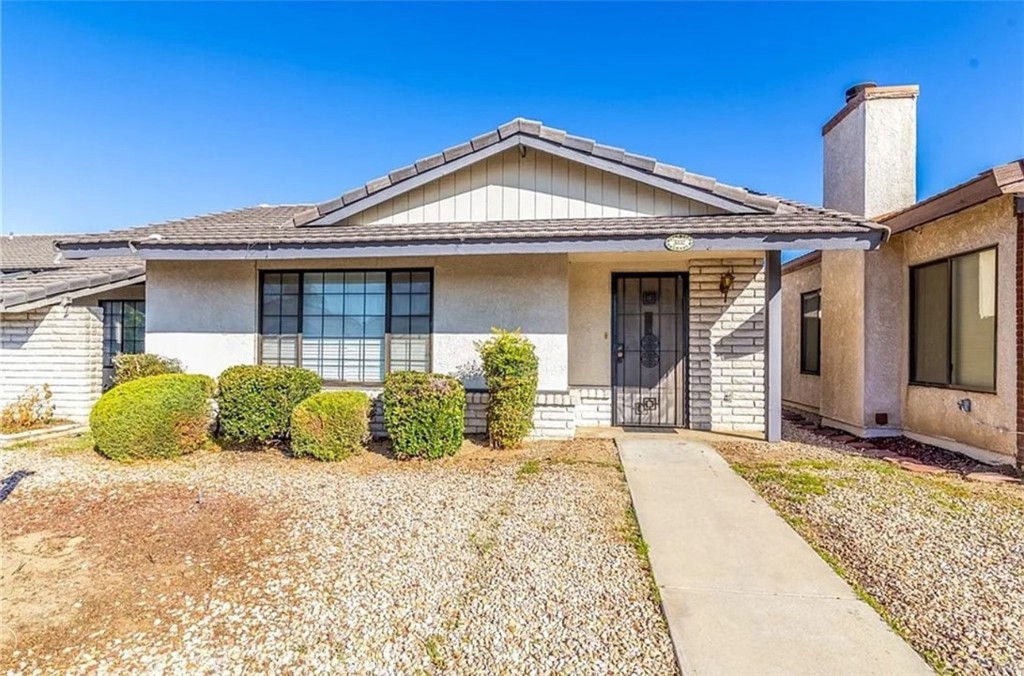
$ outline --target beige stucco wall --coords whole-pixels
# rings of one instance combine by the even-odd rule
[[[823,203],[825,207],[871,217],[901,209],[914,203],[916,194],[916,90],[897,98],[868,98],[839,121],[824,137],[824,168]]]
[[[820,412],[823,417],[842,425],[862,427],[864,418],[864,314],[865,296],[863,253],[858,251],[823,251],[821,264],[822,302],[822,344],[820,390]]]
[[[216,376],[227,367],[235,364],[254,363],[256,356],[257,288],[256,262],[247,261],[148,261],[147,268],[146,348],[149,352],[180,359],[188,371]]]
[[[1016,382],[1015,327],[1023,319],[1015,315],[1015,221],[1011,196],[1004,196],[939,220],[916,231],[909,231],[897,236],[903,247],[906,266],[911,266],[997,244],[997,373],[995,394],[910,385],[905,389],[904,410],[904,427],[908,433],[928,436],[1013,457],[1016,452]],[[905,312],[902,378],[906,383],[909,375],[909,290],[904,287],[902,302]],[[971,413],[961,412],[956,404],[965,397],[972,401]],[[886,304],[898,300],[891,295],[880,300]]]
[[[864,388],[863,427],[879,434],[891,434],[899,430],[902,422],[902,399],[906,380],[901,378],[901,365],[906,358],[902,343],[909,310],[897,300],[905,291],[908,277],[903,259],[903,245],[898,238],[885,244],[877,250],[863,253],[865,297],[873,300],[867,303],[864,313]]]
[[[568,387],[568,261],[566,255],[535,255],[531,256],[474,256],[245,262],[233,261],[188,262],[150,262],[147,275],[147,350],[181,359],[189,370],[215,376],[230,365],[256,361],[258,297],[258,270],[283,269],[360,269],[430,267],[434,269],[434,305],[433,370],[459,375],[471,389],[483,386],[474,342],[489,337],[491,327],[518,328],[535,343],[540,359],[540,390],[566,391]]]
[[[782,376],[783,404],[817,413],[820,406],[820,375],[802,374],[800,368],[801,346],[801,294],[821,289],[821,269],[820,262],[814,262],[784,275],[782,284],[783,344],[782,357],[783,371]]]

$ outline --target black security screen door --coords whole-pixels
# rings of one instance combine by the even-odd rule
[[[687,279],[685,274],[615,274],[613,278],[613,300],[612,315],[613,333],[612,348],[614,424],[622,426],[650,426],[683,427],[687,426],[687,316],[686,299]]]

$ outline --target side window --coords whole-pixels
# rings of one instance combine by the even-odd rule
[[[997,255],[995,247],[916,266],[910,270],[911,294],[911,383],[916,384],[993,391],[996,386],[996,325]]]
[[[105,368],[113,368],[113,357],[119,354],[137,354],[145,351],[145,301],[100,301],[103,312],[104,336],[103,349],[103,364]]]
[[[821,294],[819,289],[801,295],[801,316],[800,369],[802,373],[816,375],[820,374],[821,330]]]

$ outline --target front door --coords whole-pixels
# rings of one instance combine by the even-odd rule
[[[688,360],[687,277],[684,273],[614,274],[612,281],[612,355],[614,424],[621,426],[646,426],[685,427],[687,423],[687,364]]]

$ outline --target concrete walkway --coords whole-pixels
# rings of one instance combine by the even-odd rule
[[[702,443],[661,436],[627,434],[616,439],[642,533],[648,545],[655,580],[659,588],[677,658],[684,676],[722,675],[885,674],[932,674],[931,669],[749,486],[713,449]]]

